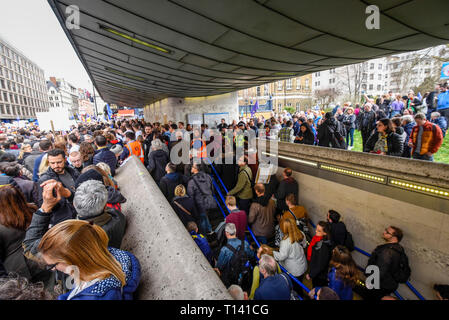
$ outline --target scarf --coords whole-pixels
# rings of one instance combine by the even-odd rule
[[[307,259],[310,263],[312,252],[312,250],[314,245],[319,242],[323,239],[323,237],[317,236],[315,235],[312,239],[309,246],[307,250]]]

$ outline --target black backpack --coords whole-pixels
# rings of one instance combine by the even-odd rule
[[[309,243],[312,237],[308,226],[308,219],[306,218],[302,218],[298,219],[292,210],[288,209],[288,211],[292,214],[296,221],[296,224],[298,227],[304,234],[306,237],[306,239]]]
[[[345,239],[344,241],[344,245],[349,251],[353,251],[355,248],[354,242],[352,236],[352,234],[350,232],[346,231]]]
[[[411,270],[409,264],[408,258],[404,250],[401,246],[390,246],[389,248],[398,253],[399,255],[399,265],[397,269],[392,273],[393,278],[399,283],[406,283],[410,278],[411,274]]]
[[[327,126],[327,129],[329,133],[331,145],[332,145],[332,148],[335,148],[346,149],[346,145],[345,140],[340,131],[341,130],[341,126],[339,122],[337,120],[337,130],[334,130],[329,127],[331,126]]]
[[[247,254],[244,248],[245,246],[242,240],[241,243],[236,249],[229,244],[226,245],[227,248],[232,251],[233,255],[231,259],[226,266],[223,271],[221,278],[225,286],[228,287],[233,284],[239,285],[244,291],[250,290],[252,283],[252,277],[254,261]]]

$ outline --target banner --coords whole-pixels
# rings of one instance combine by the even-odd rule
[[[443,80],[449,79],[449,62],[444,62],[442,66],[441,75],[440,79]]]

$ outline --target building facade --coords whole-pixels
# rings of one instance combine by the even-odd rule
[[[286,79],[238,91],[239,115],[245,117],[250,114],[253,106],[257,101],[259,106],[256,113],[281,112],[286,107],[295,109],[297,111],[306,110],[312,106],[312,75],[310,74],[301,77]]]
[[[49,81],[47,81],[47,85],[50,107],[62,108],[67,110],[70,116],[76,115],[79,111],[78,96],[78,92],[77,88],[68,82],[63,79],[57,79],[51,76]]]
[[[0,38],[0,120],[35,119],[37,112],[47,112],[50,106],[48,97],[46,84],[43,70],[30,60],[18,50],[4,40]]]

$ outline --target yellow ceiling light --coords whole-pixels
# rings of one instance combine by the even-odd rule
[[[273,76],[292,76],[296,75],[296,73],[288,72],[278,72],[273,74],[275,75]]]
[[[100,25],[100,28],[106,31],[114,34],[126,39],[142,45],[168,54],[172,53],[171,52],[171,51],[167,49],[158,46],[130,36],[117,30],[111,28],[106,26]]]
[[[107,67],[105,67],[105,70],[112,73],[116,74],[132,79],[144,82],[148,81],[147,80],[147,79],[140,77],[132,75],[122,72],[118,70]]]

